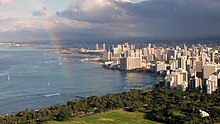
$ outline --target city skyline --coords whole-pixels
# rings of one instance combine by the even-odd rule
[[[180,124],[184,123],[220,123],[220,0],[63,0],[0,0],[0,63],[0,80],[1,84],[0,111],[0,124],[17,123],[46,123],[50,124],[57,123],[111,123],[115,124],[156,123]]]
[[[203,37],[215,37],[219,35],[220,29],[220,8],[219,10],[220,2],[215,0],[196,0],[192,1],[188,0],[116,0],[98,0],[94,1],[90,0],[73,0],[57,1],[55,2],[51,0],[31,0],[27,1],[15,0],[0,0],[0,8],[2,12],[0,15],[0,34],[1,42],[6,41],[21,41],[44,40],[71,39],[75,40],[82,39],[95,39],[136,37],[152,37],[156,38],[160,37],[165,38],[169,37],[180,38],[189,38],[194,37],[198,38]]]
[[[171,46],[164,47],[153,44],[144,45],[139,48],[134,47],[137,45],[133,44],[123,43],[125,44],[112,45],[108,50],[103,48],[99,49],[97,46],[95,52],[103,52],[103,61],[104,67],[111,69],[116,69],[127,72],[127,71],[136,72],[136,71],[149,72],[160,75],[164,78],[164,84],[167,88],[180,90],[181,91],[186,91],[195,90],[209,94],[211,94],[217,90],[219,86],[220,76],[219,52],[220,48],[214,48],[203,45],[198,44],[196,45],[188,46],[185,44],[181,46],[169,47]]]

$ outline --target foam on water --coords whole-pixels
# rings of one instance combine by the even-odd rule
[[[49,94],[43,96],[49,97],[56,96],[60,96],[60,93],[52,93],[54,94]]]

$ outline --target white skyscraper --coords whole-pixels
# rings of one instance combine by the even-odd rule
[[[103,49],[105,53],[106,50],[106,43],[103,43]]]
[[[96,50],[99,50],[99,45],[97,41],[96,44]]]

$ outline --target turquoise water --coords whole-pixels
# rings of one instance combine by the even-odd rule
[[[156,78],[146,74],[136,73],[126,73],[118,71],[107,70],[101,67],[101,65],[89,63],[82,63],[77,61],[71,60],[66,60],[61,62],[59,59],[59,55],[55,54],[47,54],[47,49],[27,48],[0,48],[0,113],[8,113],[20,111],[26,109],[35,109],[49,106],[53,104],[63,104],[68,101],[82,97],[86,97],[96,95],[102,95],[110,93],[115,93],[120,92],[127,91],[129,87],[147,87],[151,86],[156,80]],[[60,66],[60,62],[62,63]]]

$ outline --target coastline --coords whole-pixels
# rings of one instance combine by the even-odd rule
[[[101,69],[102,66],[100,62],[95,62],[81,61],[82,63],[86,63],[97,64],[95,65],[99,64],[98,65]],[[56,67],[57,67],[57,66],[62,68],[63,67],[59,66],[59,63],[56,63],[60,61],[60,58],[57,59],[54,59],[57,61],[52,61]],[[54,83],[54,82],[50,80],[49,83],[50,81],[50,86],[48,84],[48,82],[46,82],[46,86],[47,86],[50,87],[55,84]],[[49,60],[48,63],[44,63],[45,61],[45,59],[43,59],[43,63],[41,62],[42,65],[47,66],[51,63],[50,62]],[[57,92],[61,93],[58,91],[54,92],[51,92],[47,94],[59,93]],[[11,81],[15,81],[16,80],[12,80],[16,78],[13,77],[13,74],[11,74],[12,78]],[[8,113],[12,113],[10,112],[5,112],[6,113],[3,112],[1,113],[5,113],[4,114],[4,115]],[[17,111],[14,112],[17,112],[21,110],[25,110],[23,108]],[[34,106],[33,109],[40,108],[42,107],[37,107],[35,108]],[[48,55],[44,55],[46,56],[47,59],[48,57]],[[28,99],[32,98],[33,97],[28,97]],[[26,107],[28,108],[32,108],[33,107]],[[53,59],[52,56],[51,59]],[[46,94],[47,93],[43,94],[44,95]],[[62,92],[61,95],[62,97]],[[79,61],[78,59],[77,61]],[[102,95],[104,95],[103,93]],[[46,96],[44,96],[42,96],[44,97]],[[43,106],[42,108],[44,108]]]
[[[140,69],[136,69],[127,71],[123,71],[118,68],[110,68],[107,66],[105,66],[101,60],[101,57],[97,55],[95,55],[89,56],[92,54],[77,54],[77,56],[61,56],[61,59],[66,60],[75,60],[83,63],[87,63],[96,64],[101,66],[105,69],[110,70],[114,70],[127,73],[137,73],[146,74],[153,77],[155,77],[158,79],[154,82],[150,82],[155,84],[152,87],[156,84],[157,84],[163,80],[164,80],[164,77],[155,73],[154,73],[151,71],[147,69],[142,68]],[[137,90],[144,89],[144,87],[130,87],[132,88],[128,88],[126,89],[133,90]]]
[[[196,92],[180,92],[176,90],[170,90],[159,85],[151,89],[141,90],[132,90],[128,92],[117,93],[115,94],[110,94],[99,96],[92,96],[76,100],[69,101],[65,104],[62,105],[58,104],[52,105],[47,108],[40,108],[42,109],[27,111],[29,110],[22,111],[15,113],[4,115],[0,118],[0,123],[8,123],[12,121],[16,121],[16,123],[51,123],[55,122],[64,123],[68,122],[70,120],[78,118],[86,118],[86,117],[113,111],[122,110],[131,113],[137,112],[141,112],[149,116],[144,116],[143,119],[150,120],[154,122],[161,123],[175,123],[192,122],[207,122],[209,123],[218,122],[220,121],[214,117],[219,117],[219,113],[220,114],[218,101],[215,102],[217,106],[213,106],[211,102],[218,94],[216,93],[212,95],[200,94],[209,101],[205,102],[201,99],[200,103],[202,104],[202,108],[200,105],[191,106],[189,105],[193,104],[186,101],[190,101],[192,96],[200,100]],[[212,113],[210,117],[203,118],[197,113],[201,110],[205,110]],[[177,105],[176,109],[168,108],[165,106],[172,106]],[[170,102],[170,98],[168,96],[172,97],[172,102]],[[176,102],[181,103],[183,104],[176,104]],[[209,100],[208,98],[213,98]],[[164,108],[166,110],[164,113]],[[169,114],[166,112],[169,111]]]
[[[137,73],[146,74],[153,77],[156,77],[157,80],[154,82],[150,82],[148,83],[153,83],[152,87],[157,84],[161,82],[162,81],[164,81],[164,76],[158,74],[151,71],[152,70],[142,68],[138,69],[131,70],[127,71],[123,71],[116,67],[115,69],[115,67],[111,68],[108,66],[107,66],[104,64],[103,63],[101,56],[96,54],[88,53],[74,53],[74,54],[73,56],[71,52],[71,56],[68,52],[68,54],[63,54],[65,55],[61,56],[61,59],[66,60],[75,60],[79,62],[86,63],[96,64],[101,66],[105,69],[110,70],[114,70],[127,73]],[[137,86],[133,87],[129,87],[131,88],[125,87],[125,88],[129,90],[136,90],[145,89],[144,87],[140,87]]]
[[[31,80],[32,78],[30,71],[23,77],[22,73],[18,72],[10,73],[11,83],[4,83],[10,86],[15,83],[21,83],[19,86],[23,86],[27,87],[30,86],[26,83],[30,82],[31,86],[35,85],[39,85],[39,88],[43,88],[49,90],[46,92],[36,91],[36,93],[34,88],[33,93],[27,94],[28,97],[24,96],[18,92],[19,96],[18,98],[14,97],[12,99],[8,100],[3,99],[2,104],[6,104],[5,109],[2,106],[1,113],[8,114],[14,112],[18,112],[26,108],[33,109],[43,108],[57,103],[62,104],[69,100],[75,99],[75,96],[69,95],[68,96],[66,92],[74,94],[75,92],[77,95],[81,93],[81,91],[76,90],[71,92],[70,89],[78,88],[79,89],[85,89],[78,86],[93,88],[87,92],[92,92],[92,95],[103,95],[113,93],[117,93],[127,91],[126,87],[131,87],[136,85],[133,81],[129,79],[129,80],[125,77],[124,73],[119,72],[109,71],[103,69],[101,63],[96,61],[95,62],[87,61],[80,61],[76,59],[74,61],[70,60],[69,62],[64,62],[60,59],[60,55],[55,53],[53,54],[47,54],[47,49],[39,50],[38,48],[37,51],[33,47],[34,52],[26,52],[26,49],[23,53],[27,56],[24,56],[24,60],[23,65],[19,68],[23,69],[23,67],[28,67],[27,70],[30,68],[35,68],[38,70],[32,72],[35,74],[39,72],[40,76],[44,74],[43,80],[37,78],[33,78],[33,80],[27,81],[24,84],[22,80],[26,80],[26,75],[29,75]],[[67,89],[66,87],[60,85],[62,81],[66,79],[64,71],[65,63],[68,63],[73,73],[81,72],[77,74],[72,75],[74,80],[71,79],[70,80],[71,83],[63,83],[61,84],[71,85],[71,87]],[[90,77],[95,81],[90,81],[87,76],[85,80],[80,83],[75,82],[71,82],[79,78],[74,78],[77,75],[81,76],[85,75]],[[14,101],[20,101],[24,106],[18,106],[16,102],[12,107],[10,107]],[[143,76],[143,78],[150,78],[148,83],[155,81],[156,79],[151,77]],[[50,97],[46,97],[45,95],[52,94],[56,93],[60,93],[60,95]],[[146,84],[146,80],[141,78],[137,84],[142,83]],[[9,51],[12,56],[15,52],[19,60],[20,58],[18,52]],[[30,61],[26,64],[26,58],[31,58],[30,60],[34,60],[35,65]],[[15,74],[20,74],[21,76],[19,80],[22,82],[18,82],[17,77],[15,77]],[[53,78],[53,73],[57,73],[59,75]],[[89,94],[82,92],[83,95],[87,97],[90,93]],[[101,74],[103,78],[95,78]],[[33,100],[37,101],[33,104],[29,104]],[[96,90],[94,87],[100,88],[99,91],[94,91]],[[14,87],[12,87],[10,91],[13,92]],[[47,79],[48,75],[50,77],[51,74],[51,79]],[[34,57],[34,54],[37,54],[37,57]],[[45,75],[43,72],[49,72]],[[62,65],[58,64],[62,61]],[[60,71],[53,72],[58,69]],[[110,76],[104,76],[104,74],[108,75]],[[61,98],[66,100],[64,102]],[[69,56],[73,56],[70,53]],[[88,64],[82,64],[86,62]],[[103,80],[106,83],[102,83]],[[87,84],[86,82],[92,82]],[[99,86],[93,86],[97,84]],[[55,87],[61,87],[58,89]],[[29,90],[25,91],[29,93]],[[133,74],[127,75],[132,76]],[[33,50],[31,48],[29,51]],[[99,81],[94,80],[99,79]],[[9,52],[5,52],[8,54]],[[83,69],[83,71],[79,70]],[[2,80],[4,81],[4,77]]]
[[[69,55],[65,54],[61,56],[60,59],[63,60],[75,60],[80,62],[91,63],[97,64],[101,65],[102,64],[101,60],[101,56],[95,55],[83,54],[79,54]]]
[[[164,76],[158,74],[151,71],[152,70],[142,68],[138,69],[129,70],[127,71],[123,71],[118,68],[110,68],[107,66],[103,64],[102,63],[102,67],[108,70],[115,70],[124,72],[129,73],[140,73],[147,74],[154,77],[160,78],[160,80],[164,80]]]

